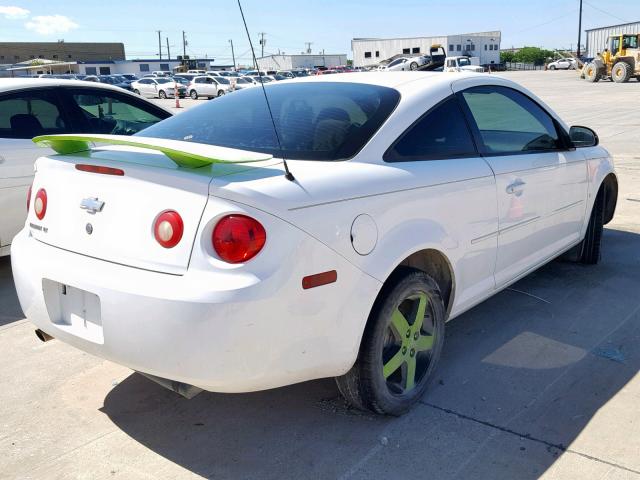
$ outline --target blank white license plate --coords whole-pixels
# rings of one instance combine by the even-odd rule
[[[71,334],[85,339],[92,342],[102,344],[104,340],[101,316],[100,300],[98,296],[90,292],[84,290],[47,279],[43,279],[43,290],[47,309],[51,322],[58,328]]]

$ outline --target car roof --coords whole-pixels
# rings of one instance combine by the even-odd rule
[[[430,85],[439,85],[451,83],[455,80],[468,77],[476,78],[480,73],[464,73],[448,74],[444,75],[440,72],[401,72],[373,71],[371,72],[362,72],[340,73],[333,74],[328,77],[321,75],[316,75],[304,77],[297,77],[288,81],[287,83],[312,82],[339,82],[358,83],[382,86],[397,89],[403,85],[418,81],[429,82]]]
[[[90,87],[96,89],[110,90],[118,93],[130,96],[137,99],[141,99],[141,97],[122,88],[113,85],[97,82],[78,80],[51,78],[0,78],[0,93],[4,93],[19,90],[23,90],[33,88],[60,87]],[[154,103],[156,107],[171,113],[168,109]]]

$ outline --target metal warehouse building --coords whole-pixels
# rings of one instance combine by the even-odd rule
[[[501,31],[496,31],[429,37],[391,38],[384,39],[380,38],[353,38],[352,43],[352,49],[354,66],[371,66],[376,65],[382,61],[398,55],[411,55],[428,54],[431,46],[435,44],[442,45],[449,56],[460,55],[467,55],[480,58],[480,64],[500,63],[500,51]]]
[[[586,41],[585,56],[590,57],[595,57],[600,52],[607,48],[607,40],[610,35],[621,34],[635,34],[640,33],[640,21],[636,22],[615,25],[596,28],[586,30]]]
[[[261,70],[288,70],[300,68],[311,68],[324,67],[331,68],[346,65],[347,61],[347,54],[307,54],[287,55],[283,54],[281,55],[273,55],[262,57],[257,59],[258,65]]]

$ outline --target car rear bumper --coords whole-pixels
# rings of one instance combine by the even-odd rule
[[[266,389],[312,379],[340,375],[347,371],[355,361],[363,328],[380,284],[317,241],[307,237],[300,249],[316,248],[315,254],[307,252],[304,259],[293,258],[290,266],[271,276],[239,281],[229,272],[189,271],[183,276],[152,272],[95,259],[50,246],[33,238],[26,227],[13,241],[11,256],[13,272],[20,303],[28,319],[51,336],[87,352],[139,371],[219,392],[242,392]],[[300,280],[315,256],[326,260],[338,270],[338,283],[303,291]]]

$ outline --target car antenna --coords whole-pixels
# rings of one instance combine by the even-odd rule
[[[249,42],[254,63],[258,72],[258,76],[260,79],[260,83],[265,99],[266,103],[273,127],[277,142],[282,156],[285,173],[285,178],[290,181],[295,181],[295,178],[289,169],[280,138],[270,104],[266,91],[259,66],[257,60],[243,11],[240,0],[237,0],[244,26]]]

